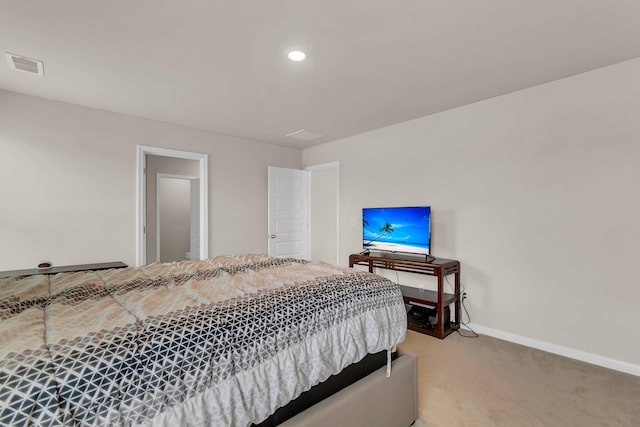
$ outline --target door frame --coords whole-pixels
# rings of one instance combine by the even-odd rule
[[[137,166],[136,177],[137,181],[136,190],[136,265],[140,266],[146,263],[146,155],[154,155],[192,160],[197,160],[199,163],[200,193],[200,259],[208,259],[208,154],[141,145],[137,145]]]
[[[303,169],[309,172],[308,185],[309,202],[308,205],[308,219],[309,225],[308,254],[311,259],[311,242],[313,238],[310,231],[310,225],[312,220],[311,205],[311,190],[312,172],[318,170],[336,168],[336,250],[336,259],[335,264],[340,266],[340,174],[339,161],[336,161],[327,163],[309,166],[308,166]]]
[[[168,173],[157,173],[156,176],[156,249],[155,247],[156,255],[156,260],[159,262],[161,258],[160,256],[161,254],[160,247],[161,249],[160,214],[160,210],[161,198],[159,190],[160,186],[160,179],[165,178],[180,179],[189,181],[191,186],[191,182],[195,179],[198,179],[198,177],[185,175],[180,175]]]

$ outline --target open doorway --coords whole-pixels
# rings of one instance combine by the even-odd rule
[[[321,261],[340,265],[340,258],[339,245],[340,241],[339,230],[339,162],[329,163],[311,166],[305,168],[309,173],[309,208],[310,226],[309,251],[311,261]]]
[[[188,259],[204,259],[208,258],[207,183],[207,154],[198,153],[144,146],[138,146],[137,266],[157,261],[166,262]]]

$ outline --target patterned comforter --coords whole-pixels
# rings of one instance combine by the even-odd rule
[[[131,268],[0,279],[0,425],[186,425],[245,426],[259,422],[308,389],[370,353],[388,350],[404,339],[407,318],[399,288],[390,281],[370,273],[325,264],[255,255],[245,255]]]

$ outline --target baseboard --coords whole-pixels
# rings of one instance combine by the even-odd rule
[[[490,328],[475,324],[468,325],[477,333],[538,349],[544,351],[603,367],[640,377],[640,365],[638,365],[590,353],[581,351],[575,349],[530,338]]]

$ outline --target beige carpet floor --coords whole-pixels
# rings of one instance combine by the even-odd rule
[[[581,426],[640,426],[640,378],[516,344],[485,336],[477,338],[466,338],[453,334],[442,340],[408,330],[406,339],[398,348],[419,356],[419,415],[424,424],[430,427],[485,426]]]

